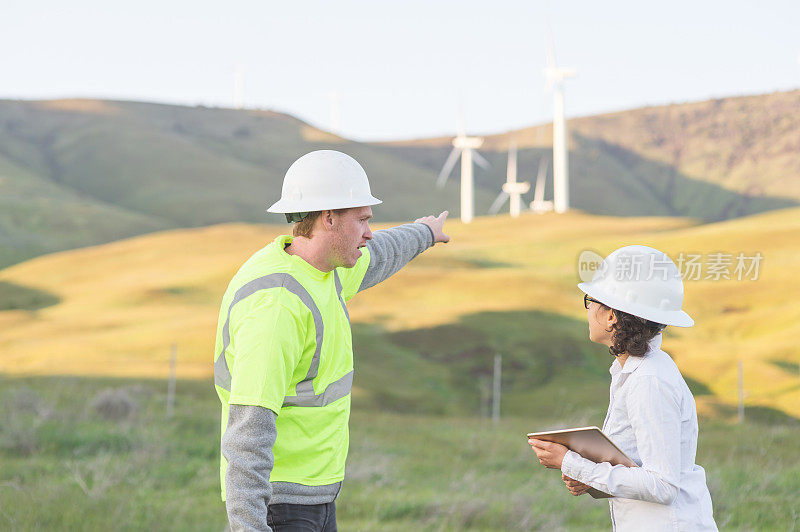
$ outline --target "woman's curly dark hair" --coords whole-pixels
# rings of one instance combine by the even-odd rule
[[[630,356],[642,357],[647,351],[649,341],[662,331],[666,326],[614,309],[612,309],[618,319],[612,327],[613,332],[612,337],[612,344],[609,348],[609,351],[612,355],[617,356],[624,353]]]

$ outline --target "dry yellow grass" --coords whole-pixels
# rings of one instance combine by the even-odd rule
[[[736,401],[736,360],[744,360],[748,404],[774,407],[800,416],[800,374],[790,366],[800,362],[800,351],[795,340],[800,332],[800,302],[797,298],[797,236],[800,232],[800,210],[795,209],[706,226],[675,218],[612,218],[581,214],[483,218],[468,226],[448,221],[452,243],[427,252],[405,270],[376,289],[361,294],[350,303],[353,321],[379,323],[392,331],[447,323],[476,312],[534,309],[585,319],[577,287],[577,257],[584,248],[605,254],[622,245],[637,243],[655,246],[675,256],[681,253],[763,253],[759,280],[687,281],[685,307],[698,323],[693,329],[671,331],[665,345],[685,374],[709,386],[717,397],[699,401],[702,409]],[[207,377],[210,373],[218,305],[229,279],[244,259],[287,227],[234,224],[197,229],[172,231],[41,257],[0,271],[0,280],[51,292],[62,299],[59,304],[36,311],[0,311],[0,371],[10,373],[113,375],[159,377],[167,375],[170,345],[178,344],[178,374],[182,377]]]

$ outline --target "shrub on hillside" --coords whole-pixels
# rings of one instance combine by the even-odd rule
[[[28,387],[11,388],[2,398],[2,417],[4,421],[0,426],[0,448],[15,454],[26,456],[34,453],[39,445],[38,430],[41,425],[52,416],[53,411],[40,395]]]
[[[107,388],[97,394],[93,399],[91,403],[92,410],[98,415],[104,419],[111,421],[120,421],[132,418],[138,411],[138,404],[125,389],[119,389]]]

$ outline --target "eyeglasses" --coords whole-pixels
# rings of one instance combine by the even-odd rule
[[[584,294],[584,305],[587,310],[588,310],[590,301],[591,302],[595,302],[602,305],[603,304],[599,301],[595,299],[588,296],[588,294]]]

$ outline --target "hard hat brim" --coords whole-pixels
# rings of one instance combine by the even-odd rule
[[[382,201],[370,195],[370,196],[345,200],[337,200],[333,201],[329,200],[321,199],[314,201],[281,199],[270,206],[266,211],[272,213],[281,213],[312,212],[325,210],[340,209],[359,207],[363,207],[381,204]]]
[[[672,311],[655,309],[619,298],[608,294],[595,288],[591,283],[584,282],[577,285],[579,289],[592,298],[611,308],[637,316],[659,324],[681,327],[690,327],[694,325],[694,320],[684,310]]]

